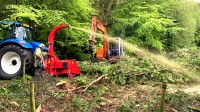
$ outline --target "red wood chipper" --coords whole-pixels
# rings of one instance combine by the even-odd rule
[[[68,27],[68,25],[64,24],[60,24],[62,25],[59,25],[52,29],[48,37],[48,45],[49,43],[47,57],[44,61],[44,70],[50,74],[51,76],[66,75],[70,78],[71,78],[75,75],[80,75],[80,71],[77,64],[75,60],[65,59],[67,60],[59,60],[59,59],[54,53],[54,38],[57,31]]]

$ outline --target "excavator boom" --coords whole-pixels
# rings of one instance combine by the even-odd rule
[[[99,30],[104,34],[103,39],[103,48],[99,48],[97,51],[96,55],[97,59],[100,59],[107,58],[108,46],[108,39],[107,34],[106,27],[104,27],[104,26],[99,20],[98,21],[94,15],[92,18],[91,28],[91,32],[92,32],[90,37],[89,44],[89,50],[93,55],[93,50],[94,42],[96,34],[96,31]]]
[[[112,57],[114,60],[113,56],[116,57],[114,58],[118,57],[121,57],[123,53],[123,51],[121,41],[122,43],[121,38],[116,38],[119,40],[118,43],[113,43],[109,42],[107,34],[107,30],[105,26],[97,19],[96,20],[96,16],[94,16],[92,17],[91,30],[91,35],[89,41],[89,52],[91,53],[92,61],[100,60],[105,58],[105,59],[109,61]],[[94,53],[93,49],[95,41],[96,34],[97,30],[101,31],[103,34],[103,48],[98,48],[95,54]],[[110,47],[109,45],[110,43]],[[114,55],[112,56],[110,55]]]

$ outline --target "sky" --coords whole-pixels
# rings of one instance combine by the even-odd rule
[[[196,2],[200,2],[200,0],[195,0]]]

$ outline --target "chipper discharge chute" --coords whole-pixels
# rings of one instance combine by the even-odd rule
[[[47,57],[44,61],[44,70],[50,74],[52,76],[66,75],[71,78],[75,75],[80,75],[80,71],[77,64],[75,60],[65,59],[67,60],[60,60],[54,53],[54,38],[57,31],[68,27],[68,25],[64,24],[60,24],[62,25],[59,25],[52,29],[48,37],[48,45],[49,43]]]

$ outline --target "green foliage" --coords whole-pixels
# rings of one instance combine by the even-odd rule
[[[92,75],[91,76],[99,74],[102,75],[107,74],[110,67],[109,65],[105,64],[101,64],[101,65],[97,63],[94,63],[86,61],[84,62],[82,62],[78,65],[81,67],[79,67],[82,73],[84,73],[88,75]]]
[[[200,50],[197,48],[189,48],[185,49],[180,49],[175,52],[168,53],[170,54],[168,56],[173,59],[180,63],[193,69],[194,70],[199,71],[200,69],[200,60],[199,62],[200,58]]]
[[[91,15],[95,13],[100,21],[106,26],[107,26],[109,34],[119,37],[119,36],[128,41],[132,43],[146,48],[155,50],[161,52],[165,50],[176,50],[180,48],[185,47],[199,45],[200,36],[199,31],[200,27],[199,23],[200,23],[199,8],[198,4],[193,1],[189,0],[190,1],[180,0],[176,1],[170,0],[158,0],[160,1],[153,0],[149,1],[145,0],[140,1],[132,0],[127,1],[115,0],[78,0],[60,1],[50,0],[46,1],[26,0],[17,0],[14,2],[11,0],[1,0],[1,5],[0,12],[1,20],[6,19],[16,19],[25,23],[38,26],[35,28],[38,30],[36,40],[41,41],[47,44],[47,37],[51,29],[55,26],[63,23],[82,28],[87,29],[90,27]],[[74,58],[78,60],[89,60],[89,56],[90,55],[86,54],[88,42],[89,35],[82,32],[71,29],[59,31],[55,38],[55,48],[56,54],[62,58]]]
[[[109,89],[106,87],[101,87],[97,89],[96,92],[96,96],[100,97],[104,95],[105,93],[109,93]]]
[[[172,6],[171,7],[171,14],[170,14],[176,21],[174,22],[179,23],[176,25],[184,29],[185,30],[181,30],[183,31],[178,32],[178,35],[172,35],[172,43],[176,46],[181,47],[185,47],[192,46],[194,41],[195,41],[195,36],[197,29],[198,31],[197,27],[199,27],[198,22],[199,24],[199,9],[200,11],[198,4],[193,1],[189,1],[179,0],[181,1],[177,1],[173,2]]]
[[[114,10],[115,17],[113,18],[114,20],[119,22],[119,24],[123,24],[125,33],[123,37],[127,37],[131,38],[129,40],[133,39],[137,41],[133,43],[144,46],[148,46],[156,49],[161,52],[164,48],[163,40],[165,39],[166,33],[169,29],[169,26],[176,27],[171,18],[166,15],[168,14],[163,13],[162,10],[165,10],[166,6],[164,8],[164,3],[157,4],[157,3],[142,2],[134,1],[130,1],[118,5],[116,9],[117,10]],[[117,32],[122,29],[115,29],[118,30],[114,32]],[[136,42],[140,41],[137,44]],[[113,26],[116,27],[116,26],[117,25]]]
[[[128,107],[124,104],[121,105],[117,108],[119,108],[119,112],[132,112],[133,110]]]
[[[145,101],[141,101],[145,99],[139,99],[136,101],[130,99],[124,103],[120,105],[119,104],[118,110],[121,112],[130,112],[138,110],[143,111],[159,111],[160,109],[160,100],[161,96],[160,94],[156,94],[154,93],[156,92],[151,92],[151,94],[155,94],[149,97],[147,97],[146,96]],[[173,108],[178,111],[183,111],[181,112],[189,111],[189,109],[194,107],[192,102],[194,101],[198,101],[199,95],[194,95],[196,96],[186,94],[182,91],[179,91],[175,93],[169,93],[166,95],[166,99],[165,106],[166,106],[165,111],[171,111],[171,108],[167,108],[168,106]]]
[[[152,49],[156,49],[157,51],[170,50],[175,50],[182,47],[187,47],[193,45],[193,42],[198,41],[199,36],[196,37],[194,36],[199,34],[198,28],[199,18],[199,6],[193,1],[186,1],[182,0],[176,1],[169,0],[153,1],[149,1],[143,0],[142,2],[133,0],[127,1],[114,0],[114,1],[107,3],[99,3],[106,6],[111,14],[113,15],[109,17],[109,30],[112,35],[116,36],[120,36],[131,42],[140,46],[146,46]],[[110,9],[108,4],[112,4],[113,7]],[[101,9],[100,12],[104,12]]]
[[[1,20],[2,19],[16,19],[23,22],[34,26],[37,25],[36,29],[40,33],[37,33],[37,37],[35,38],[38,42],[39,41],[43,42],[47,44],[47,37],[49,33],[53,27],[59,24],[67,24],[70,26],[83,27],[87,28],[89,27],[90,19],[90,14],[93,10],[90,5],[89,0],[69,1],[62,1],[54,3],[55,1],[53,0],[48,1],[50,2],[44,2],[46,1],[40,3],[39,1],[29,2],[25,1],[24,3],[20,2],[21,5],[11,5],[11,4],[3,6],[3,10],[0,13],[2,16]],[[61,58],[75,58],[78,60],[84,60],[88,59],[88,55],[84,55],[84,51],[87,45],[89,35],[84,34],[83,32],[77,31],[70,29],[71,30],[64,30],[60,32],[56,35],[55,40],[58,44],[55,49],[59,49],[57,53],[57,55],[61,56]],[[70,52],[71,54],[72,55],[65,53],[66,52]],[[53,5],[55,7],[51,7],[49,4]]]
[[[74,26],[89,29],[90,25],[90,19],[91,15],[95,13],[99,19],[104,25],[108,27],[109,34],[119,37],[119,36],[130,42],[146,48],[154,49],[160,52],[167,50],[176,50],[182,47],[186,47],[190,46],[199,45],[200,36],[199,35],[200,24],[199,8],[198,4],[191,0],[187,1],[183,0],[174,1],[170,0],[160,0],[158,1],[154,0],[150,1],[144,0],[140,1],[132,0],[127,1],[115,0],[78,0],[60,1],[50,0],[46,1],[26,0],[17,0],[14,2],[11,0],[1,0],[1,5],[0,12],[1,20],[6,19],[16,19],[25,23],[30,24],[34,26],[37,25],[37,29],[38,31],[36,39],[37,41],[41,41],[47,44],[47,37],[51,29],[56,25],[64,23]],[[56,35],[55,42],[56,43],[55,48],[56,54],[62,58],[75,58],[78,60],[89,60],[89,56],[86,52],[88,41],[89,35],[82,32],[70,29],[68,30],[64,30],[60,32]],[[96,10],[92,9],[95,8]]]
[[[192,80],[188,77],[184,75],[184,73],[177,75],[178,74],[166,69],[159,65],[153,63],[152,60],[141,58],[142,59],[132,58],[128,57],[124,57],[123,60],[120,61],[115,64],[107,65],[109,64],[104,63],[100,64],[84,62],[80,64],[80,69],[82,73],[86,73],[88,77],[89,76],[104,74],[108,74],[108,81],[112,83],[119,84],[119,85],[134,84],[139,83],[144,84],[151,80],[160,82],[165,81],[171,83],[178,83],[191,82]]]
[[[82,100],[75,95],[74,95],[72,99],[72,103],[75,110],[73,111],[81,110],[82,112],[86,112],[90,111],[90,108],[88,102]]]
[[[17,77],[13,79],[9,82],[4,82],[5,84],[7,83],[8,85],[2,88],[0,88],[0,97],[2,98],[0,102],[1,108],[0,106],[0,111],[6,111],[6,108],[12,107],[13,110],[19,110],[19,105],[21,110],[21,111],[25,111],[26,109],[29,105],[27,105],[28,103],[28,101],[26,101],[27,96],[29,98],[28,94],[29,96],[28,90],[29,92],[29,87],[27,83],[27,80],[28,82],[30,76],[25,76],[25,80],[24,81],[21,77]],[[11,105],[9,102],[16,102],[16,105],[14,104]],[[3,82],[2,80],[1,82]]]
[[[80,76],[79,78],[78,76],[77,83],[79,86],[87,85],[88,84],[88,80],[87,76]]]
[[[28,87],[26,83],[26,79],[25,82],[19,77],[18,77],[14,79],[12,79],[12,80],[7,87],[2,89],[1,93],[5,94],[3,93],[8,94],[14,94],[12,93],[17,94],[26,94],[23,92],[26,92],[22,89],[25,87]]]
[[[139,106],[136,102],[130,99],[126,102],[127,103],[121,104],[118,108],[119,112],[130,112],[137,111],[138,107],[136,106]]]
[[[167,99],[166,102],[173,106],[177,111],[189,111],[190,108],[193,108],[193,104],[192,103],[195,99],[196,101],[198,100],[200,96],[199,95],[193,96],[194,95],[189,95],[182,91],[177,91],[176,93],[172,94],[167,94],[166,99]],[[181,105],[181,109],[180,107]]]

